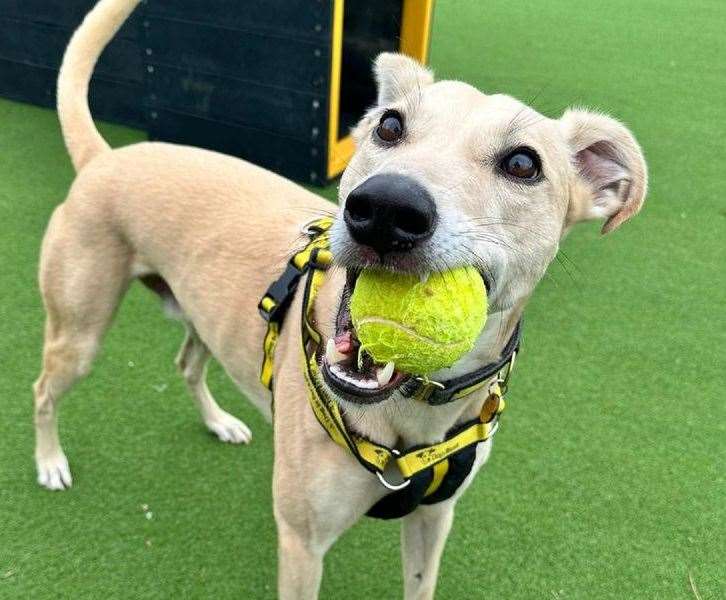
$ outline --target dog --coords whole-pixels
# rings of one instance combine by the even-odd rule
[[[440,442],[454,426],[479,415],[486,396],[484,389],[437,407],[402,394],[405,375],[366,361],[344,361],[355,334],[346,313],[352,280],[361,269],[375,267],[420,275],[471,264],[481,271],[488,289],[489,318],[473,350],[448,369],[431,375],[431,381],[451,379],[498,359],[516,327],[526,303],[572,225],[588,219],[604,220],[603,233],[612,231],[639,211],[646,195],[647,173],[642,151],[628,128],[606,115],[579,109],[566,111],[560,119],[549,119],[509,96],[485,94],[461,81],[434,81],[431,71],[404,55],[384,53],[374,63],[378,99],[353,130],[356,150],[339,183],[339,205],[328,233],[333,262],[316,297],[312,312],[323,343],[319,358],[323,376],[315,383],[332,398],[355,434],[395,449]],[[309,216],[330,214],[329,203],[288,180],[236,158],[196,148],[148,142],[111,150],[95,128],[86,99],[91,73],[102,50],[135,7],[139,0],[100,0],[70,41],[58,79],[58,109],[63,135],[77,175],[64,202],[53,211],[42,245],[38,280],[47,314],[41,374],[34,385],[37,471],[39,484],[54,491],[72,486],[71,472],[58,437],[57,414],[59,399],[88,372],[122,296],[135,279],[154,288],[188,328],[176,362],[208,428],[224,442],[247,443],[252,435],[246,425],[219,407],[205,384],[205,364],[213,355],[252,403],[271,419],[271,394],[258,378],[267,324],[258,315],[258,301],[282,270]],[[279,544],[279,596],[284,599],[317,598],[325,553],[342,533],[391,491],[330,438],[310,409],[300,350],[302,293],[296,293],[276,346],[273,493]],[[491,438],[477,445],[469,473],[448,500],[418,506],[401,520],[405,596],[408,600],[433,598],[441,552],[452,523],[455,504],[491,453]]]

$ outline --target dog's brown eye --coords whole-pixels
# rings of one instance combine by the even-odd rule
[[[529,148],[522,147],[516,149],[508,154],[502,161],[500,166],[503,171],[509,175],[518,179],[531,181],[539,178],[541,171],[541,165],[540,160],[536,152]]]
[[[396,111],[387,111],[382,117],[375,131],[377,137],[382,141],[388,144],[396,143],[403,136],[403,117]]]

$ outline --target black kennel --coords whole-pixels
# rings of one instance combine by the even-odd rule
[[[433,0],[144,0],[103,54],[91,83],[90,100],[95,117],[148,130],[150,138],[206,147],[239,156],[293,178],[314,183],[324,183],[342,171],[354,148],[347,130],[375,99],[370,61],[381,51],[399,50],[425,62],[427,57]],[[55,82],[63,51],[72,32],[95,2],[91,0],[0,0],[0,95],[53,108],[55,101]]]

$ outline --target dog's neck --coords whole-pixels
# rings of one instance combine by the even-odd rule
[[[441,406],[433,406],[416,399],[404,397],[397,393],[384,402],[372,405],[360,405],[341,400],[340,404],[349,428],[379,443],[393,446],[398,445],[406,447],[434,442],[442,438],[448,430],[460,421],[474,417],[478,412],[485,395],[482,391]],[[475,370],[497,359],[500,355],[521,316],[524,303],[502,311],[491,313],[474,349],[450,369],[437,373],[433,380],[454,378]]]

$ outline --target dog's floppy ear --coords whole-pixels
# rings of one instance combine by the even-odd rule
[[[419,89],[433,83],[433,73],[415,60],[405,55],[397,53],[382,53],[376,58],[373,69],[377,84],[378,95],[377,102],[379,106],[388,104],[399,99],[415,89]]]
[[[570,149],[573,163],[577,172],[577,179],[572,189],[568,214],[568,224],[588,219],[606,219],[602,229],[603,234],[612,231],[639,211],[644,201],[647,188],[647,167],[640,147],[631,133],[623,124],[603,114],[577,109],[567,111],[560,120]]]

